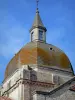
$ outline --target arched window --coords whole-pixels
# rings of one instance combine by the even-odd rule
[[[39,40],[43,40],[43,31],[39,30]]]
[[[34,37],[33,39],[34,32],[32,32],[31,35],[31,41],[33,41]]]

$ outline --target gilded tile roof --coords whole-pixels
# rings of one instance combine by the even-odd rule
[[[66,71],[70,71],[72,72],[71,66],[72,67],[70,62],[68,58],[64,52],[58,48],[50,44],[38,42],[31,42],[29,43],[22,48],[11,60],[7,66],[5,73],[5,78],[8,76],[18,68],[22,66],[18,66],[21,65],[26,65],[35,64],[43,66],[44,64],[44,66],[53,67],[54,69],[54,65],[57,69],[61,69]]]

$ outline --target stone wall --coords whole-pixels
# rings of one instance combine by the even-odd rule
[[[68,90],[68,91],[59,96],[55,98],[53,98],[48,95],[36,94],[33,96],[33,100],[75,100],[75,92],[73,91]]]
[[[36,83],[30,82],[32,83],[24,84],[24,100],[31,100],[29,99],[33,100],[33,96],[36,92],[37,91],[44,91],[48,92],[52,90],[53,88],[53,86],[52,85],[48,85],[44,83],[40,83],[34,82]],[[44,86],[44,84],[45,84],[45,85]]]

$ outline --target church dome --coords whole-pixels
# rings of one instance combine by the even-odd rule
[[[43,67],[45,66],[49,68],[54,68],[66,71],[72,72],[72,67],[70,62],[68,58],[64,52],[58,48],[50,44],[45,43],[41,42],[38,42],[34,41],[36,42],[31,42],[24,46],[12,59],[7,66],[5,73],[5,78],[7,78],[10,74],[23,65],[32,65],[34,64],[39,65]]]
[[[23,66],[21,65],[35,65],[43,67],[52,68],[53,68],[66,71],[71,72],[72,72],[72,67],[70,62],[68,58],[64,52],[58,48],[50,44],[47,44],[46,41],[46,32],[47,30],[42,21],[40,16],[38,8],[36,10],[36,15],[32,26],[30,30],[31,42],[24,46],[12,59],[7,66],[5,73],[5,78],[6,78],[17,69],[21,67]]]

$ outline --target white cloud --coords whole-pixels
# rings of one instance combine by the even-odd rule
[[[24,35],[19,37],[19,36],[14,35],[12,36],[11,37],[11,32],[12,34],[15,33],[15,35],[18,29],[18,34],[21,34],[21,31],[23,35],[26,31],[21,28],[22,27],[18,28],[14,27],[16,28],[14,29],[15,28],[8,30],[8,33],[10,33],[10,35],[7,35],[7,38],[5,42],[4,43],[6,44],[0,44],[0,48],[1,46],[0,51],[0,55],[1,55],[7,58],[8,57],[12,56],[13,55],[19,51],[19,49],[23,46],[24,40],[24,36],[23,38]],[[12,32],[12,30],[13,30],[13,31]],[[7,32],[6,31],[6,33],[7,33]]]
[[[0,39],[1,37],[0,46],[0,55],[6,57],[4,58],[9,58],[19,51],[20,49],[23,45],[25,40],[27,40],[25,36],[29,33],[27,31],[24,27],[23,29],[23,26],[20,25],[19,22],[16,21],[14,17],[9,15],[8,17],[3,17],[5,18],[1,21],[0,28],[0,36],[1,34]]]
[[[8,57],[14,54],[18,51],[19,48],[20,50],[21,45],[21,41],[16,39],[12,37],[11,40],[9,39],[6,44],[1,44],[1,48],[0,55],[5,56],[3,57]]]

